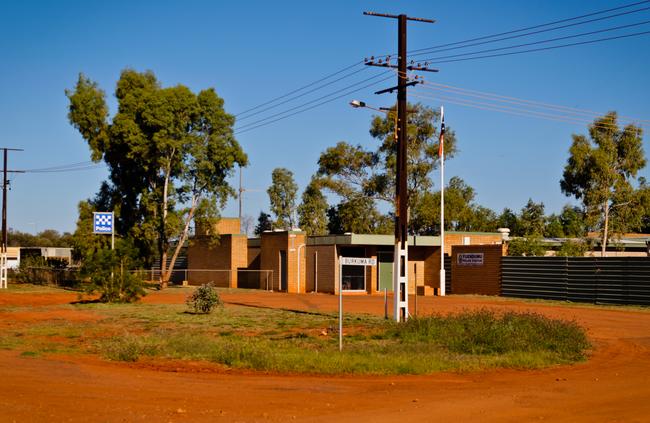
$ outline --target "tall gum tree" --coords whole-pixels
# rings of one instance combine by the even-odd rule
[[[614,229],[619,233],[628,230],[627,219],[622,217],[634,212],[633,207],[635,192],[632,183],[640,169],[645,166],[646,161],[642,145],[642,128],[630,124],[621,129],[618,125],[616,112],[611,112],[597,119],[589,126],[589,137],[573,134],[573,141],[569,151],[569,155],[560,184],[563,193],[568,196],[573,196],[582,201],[589,224],[601,228],[601,255],[604,257],[610,233],[610,228],[614,218]],[[618,214],[621,218],[615,219]]]
[[[272,184],[267,190],[270,202],[271,210],[276,216],[276,220],[275,225],[280,228],[287,230],[292,229],[296,223],[295,217],[296,207],[296,199],[298,187],[294,180],[292,172],[285,168],[275,168],[272,173]]]
[[[161,286],[166,286],[180,251],[187,238],[192,221],[214,222],[229,196],[234,196],[234,191],[227,181],[236,165],[245,166],[248,160],[233,134],[234,117],[224,111],[224,101],[210,88],[195,94],[185,86],[161,87],[152,71],[140,72],[128,69],[122,72],[115,93],[118,104],[117,112],[110,120],[104,92],[96,84],[81,74],[74,89],[65,91],[70,103],[68,116],[71,123],[78,130],[89,145],[93,161],[104,161],[109,169],[110,191],[113,208],[119,208],[119,226],[123,235],[141,239],[147,239],[156,244],[161,263]],[[173,240],[176,244],[172,250]]]

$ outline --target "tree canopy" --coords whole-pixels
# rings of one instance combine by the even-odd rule
[[[302,203],[298,206],[299,224],[300,228],[305,231],[308,235],[323,235],[327,234],[328,223],[327,216],[328,204],[326,199],[321,190],[317,179],[312,178],[302,195]]]
[[[292,172],[285,168],[275,168],[272,173],[272,184],[267,191],[269,198],[271,207],[271,211],[276,217],[275,227],[286,229],[290,229],[294,227],[296,223],[295,217],[296,207],[296,199],[298,187],[294,180]]]
[[[632,184],[639,170],[645,166],[646,162],[642,144],[642,129],[631,124],[619,129],[616,112],[611,112],[597,119],[589,126],[589,137],[574,134],[567,162],[560,185],[563,193],[581,200],[590,226],[600,228],[602,235],[601,247],[603,256],[611,231],[622,233],[634,228],[632,222],[639,223],[641,210],[633,204],[637,198]]]
[[[235,165],[245,166],[248,159],[235,139],[233,132],[234,117],[225,112],[223,101],[211,87],[196,94],[184,86],[162,87],[152,72],[139,72],[129,69],[122,72],[115,91],[118,106],[116,114],[110,119],[104,93],[97,84],[81,74],[74,89],[65,91],[70,101],[68,119],[88,143],[93,161],[104,161],[109,169],[109,178],[100,191],[102,205],[116,213],[116,229],[119,234],[136,239],[141,252],[146,252],[156,246],[161,260],[163,285],[169,279],[170,271],[166,269],[167,256],[171,251],[172,241],[176,242],[170,264],[171,268],[186,238],[192,220],[214,221],[229,196],[234,196],[234,191],[227,181]]]

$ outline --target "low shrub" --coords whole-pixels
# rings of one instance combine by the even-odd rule
[[[191,310],[195,313],[208,314],[216,307],[222,307],[223,303],[219,294],[211,283],[207,284],[204,284],[199,287],[190,295],[186,298],[186,303]]]

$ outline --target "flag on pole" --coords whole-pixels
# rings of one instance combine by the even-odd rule
[[[439,150],[438,152],[440,160],[444,159],[443,158],[444,148],[444,137],[445,131],[444,114],[444,110],[443,112],[441,107],[441,125],[439,141]]]

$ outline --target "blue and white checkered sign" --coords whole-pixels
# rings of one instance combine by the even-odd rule
[[[93,222],[94,222],[93,229],[93,233],[110,234],[113,232],[113,212],[94,212],[93,215],[94,215]]]

